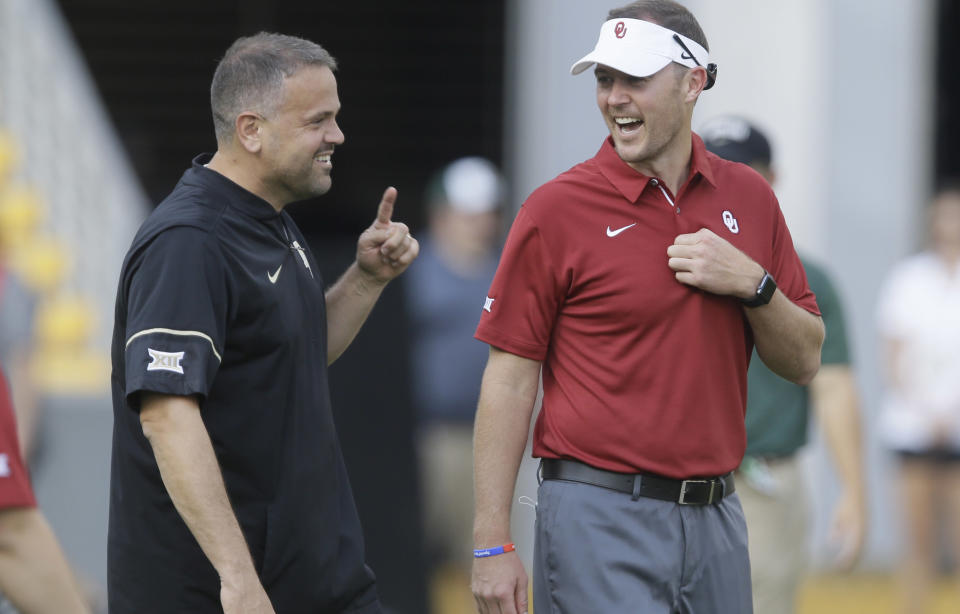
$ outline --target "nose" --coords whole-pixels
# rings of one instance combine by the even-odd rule
[[[326,136],[326,140],[331,143],[337,145],[342,144],[345,140],[345,136],[340,128],[338,123],[334,120],[331,129]]]
[[[607,104],[611,106],[618,106],[629,102],[629,98],[627,90],[622,80],[618,77],[613,79],[611,84],[607,93]]]

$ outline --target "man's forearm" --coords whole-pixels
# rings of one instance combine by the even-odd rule
[[[860,501],[863,497],[861,426],[858,400],[852,372],[848,365],[824,365],[811,384],[811,390],[818,421],[839,476],[845,488]]]
[[[510,509],[518,471],[526,443],[530,420],[537,393],[539,381],[540,363],[491,348],[491,355],[484,373],[475,424],[474,444],[475,510],[474,533],[475,545],[479,547],[497,546],[510,541]]]
[[[253,581],[256,575],[249,549],[228,498],[222,475],[210,440],[195,400],[189,397],[150,395],[144,399],[140,417],[144,432],[151,444],[165,486],[179,514],[224,582]]]
[[[793,303],[778,289],[769,304],[764,306],[744,309],[753,332],[758,354],[766,366],[782,377],[797,384],[804,385],[810,383],[820,367],[820,352],[824,337],[824,327],[821,319]]]
[[[90,611],[83,599],[64,555],[49,525],[38,508],[14,508],[0,511],[0,590],[20,612],[31,613],[85,614]]]
[[[811,392],[818,419],[843,489],[835,505],[831,527],[831,539],[838,547],[836,561],[840,569],[851,569],[856,562],[862,550],[866,531],[867,517],[863,476],[861,436],[859,405],[852,371],[848,365],[831,364],[823,366],[811,384]]]
[[[362,272],[357,264],[353,263],[334,285],[325,292],[327,316],[328,344],[327,365],[331,364],[345,351],[357,334],[380,296],[386,283],[378,281]]]
[[[753,332],[757,352],[763,361],[773,372],[790,381],[803,385],[811,381],[819,367],[824,331],[822,320],[796,305],[777,289],[767,305],[743,308]],[[678,235],[667,249],[668,265],[675,273],[677,281],[714,294],[730,296],[742,300],[752,299],[764,274],[763,267],[727,241],[706,228],[702,228],[695,233]]]

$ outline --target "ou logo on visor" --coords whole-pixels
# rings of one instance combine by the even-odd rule
[[[729,210],[722,211],[722,216],[723,222],[727,227],[733,234],[739,234],[739,228],[737,220]]]
[[[616,38],[623,38],[625,35],[627,30],[624,22],[620,20],[615,26],[615,30],[614,30]]]

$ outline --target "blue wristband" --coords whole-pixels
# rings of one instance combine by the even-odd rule
[[[477,549],[473,550],[475,558],[485,558],[502,554],[509,552],[515,551],[515,543],[509,543],[502,546],[498,546],[484,549]]]

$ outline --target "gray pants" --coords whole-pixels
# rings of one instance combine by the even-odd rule
[[[533,579],[534,587],[534,611],[539,614],[752,614],[750,571],[744,516],[736,493],[716,505],[688,506],[642,497],[634,500],[631,495],[581,483],[546,480],[539,487]]]

